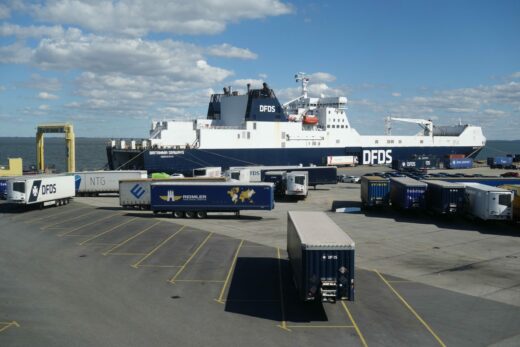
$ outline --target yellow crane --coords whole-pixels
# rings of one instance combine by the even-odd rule
[[[38,170],[42,172],[45,170],[44,159],[44,134],[49,133],[64,133],[65,135],[66,144],[67,170],[69,172],[75,172],[75,137],[73,129],[73,125],[68,123],[56,123],[54,124],[44,124],[38,125],[37,130],[36,138],[37,154],[37,164]]]

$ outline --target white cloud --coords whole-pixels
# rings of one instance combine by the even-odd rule
[[[513,73],[510,77],[514,79],[516,79],[520,78],[520,71]]]
[[[43,104],[39,106],[38,109],[42,111],[45,111],[50,109],[50,106],[46,104]]]
[[[41,37],[60,37],[64,36],[66,31],[60,26],[33,26],[35,25],[27,26],[21,26],[9,23],[5,23],[0,26],[0,36],[14,36],[18,38],[27,38],[32,37],[36,38]],[[74,31],[72,28],[70,31]]]
[[[264,82],[264,80],[256,79],[238,79],[231,82],[231,86],[237,89],[244,91],[247,89],[247,84],[250,84],[251,89],[256,89],[261,88]]]
[[[0,85],[0,92],[2,92],[6,90],[6,87],[2,85]]]
[[[77,0],[58,0],[30,6],[34,15],[39,19],[56,23],[76,25],[95,32],[110,32],[136,36],[144,36],[151,32],[161,32],[179,34],[216,34],[222,32],[228,23],[248,19],[256,19],[287,14],[292,11],[292,7],[277,0],[243,0],[239,1],[225,0],[216,1],[208,0],[202,0],[189,2],[182,0],[158,0],[152,1],[142,0],[120,1],[98,0],[83,1]]]
[[[506,115],[506,112],[502,111],[503,110],[489,109],[485,109],[483,112],[484,114],[492,116],[498,117]]]
[[[332,82],[336,80],[336,77],[331,74],[324,72],[318,72],[308,75],[308,76],[310,79],[311,83],[330,82]]]
[[[13,64],[25,64],[30,62],[32,53],[31,49],[20,42],[16,42],[12,44],[4,46],[0,46],[0,63]]]
[[[0,4],[0,19],[5,19],[10,17],[10,11],[8,7],[2,4]]]
[[[258,57],[256,53],[253,52],[248,49],[236,47],[226,43],[223,44],[210,46],[207,50],[208,54],[215,56],[230,58],[249,59],[255,59]]]
[[[47,92],[41,92],[38,94],[38,98],[40,99],[49,100],[55,100],[59,98],[58,96]]]
[[[44,77],[38,74],[32,74],[29,81],[25,82],[21,84],[23,87],[33,89],[46,91],[51,92],[55,92],[61,90],[62,86],[60,80],[54,77],[50,78]]]
[[[400,97],[401,95],[402,94],[398,92],[394,92],[390,94],[395,97]]]

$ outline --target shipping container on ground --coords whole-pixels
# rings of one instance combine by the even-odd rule
[[[361,195],[361,200],[363,207],[387,206],[389,205],[390,189],[390,181],[385,178],[377,176],[361,176],[361,187],[360,191]]]
[[[274,185],[271,183],[250,183],[226,182],[155,182],[151,184],[151,209],[154,213],[167,212],[172,212],[173,217],[200,218],[205,218],[208,212],[232,212],[238,215],[243,210],[272,210],[274,207]]]
[[[474,217],[484,220],[512,220],[512,211],[513,195],[512,191],[496,187],[489,186],[476,183],[464,183],[465,187],[465,209],[468,214]]]
[[[513,162],[513,158],[512,157],[504,156],[496,156],[494,157],[488,157],[487,160],[487,164],[492,168],[506,168],[511,166]]]
[[[287,230],[287,249],[295,284],[298,290],[300,299],[304,301],[318,300],[335,302],[337,300],[354,300],[354,268],[355,242],[323,212],[299,211],[289,211],[288,215]]]
[[[155,182],[225,182],[227,178],[221,177],[205,177],[201,178],[193,177],[187,177],[185,178],[178,177],[174,178],[154,179],[143,179],[121,180],[119,183],[119,197],[120,205],[124,208],[132,208],[146,210],[150,209],[151,201],[151,184]]]
[[[119,193],[119,181],[131,179],[147,179],[147,170],[116,170],[114,171],[91,171],[75,172],[75,179],[76,195],[80,196],[85,195],[89,196],[97,195],[101,193]]]
[[[426,197],[427,209],[439,214],[456,214],[463,213],[464,209],[464,197],[465,185],[458,183],[454,183],[437,180],[433,181],[426,181],[427,185]]]
[[[445,161],[445,167],[451,169],[468,169],[473,167],[473,159],[469,158],[465,158],[461,159],[456,158],[454,159],[449,159]]]
[[[44,206],[55,205],[59,206],[68,204],[75,195],[74,175],[68,174],[66,175],[34,175],[13,177],[7,181],[7,202],[13,204],[17,204],[26,206],[31,205]]]
[[[392,177],[390,184],[390,198],[392,206],[405,210],[412,209],[424,209],[426,206],[426,201],[425,196],[427,185],[426,183],[407,177]]]

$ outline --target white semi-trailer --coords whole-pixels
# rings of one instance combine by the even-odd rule
[[[30,176],[21,176],[12,178],[7,181],[7,186],[6,199],[8,203],[24,205],[39,205],[40,207],[52,205],[66,205],[75,195],[74,175],[32,175]]]
[[[93,171],[75,172],[75,180],[76,194],[80,196],[83,195],[97,195],[101,193],[119,193],[119,180],[140,179],[147,179],[147,170],[117,170],[115,171]]]
[[[504,189],[477,183],[463,183],[465,186],[465,209],[470,215],[483,220],[512,220],[512,204],[514,196],[512,191]]]

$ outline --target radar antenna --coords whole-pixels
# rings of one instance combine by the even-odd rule
[[[304,72],[300,72],[296,74],[295,75],[295,81],[297,82],[301,82],[302,88],[302,94],[303,98],[307,98],[308,96],[307,92],[308,94],[307,86],[310,80]]]

